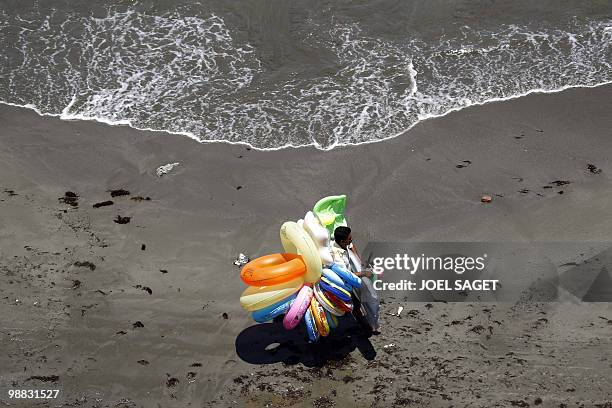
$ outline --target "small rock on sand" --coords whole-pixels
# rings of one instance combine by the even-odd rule
[[[488,195],[483,195],[481,198],[481,202],[484,203],[488,203],[492,202],[492,197]]]

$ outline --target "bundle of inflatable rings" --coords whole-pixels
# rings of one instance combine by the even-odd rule
[[[351,290],[361,286],[361,279],[334,261],[329,249],[330,235],[338,225],[347,225],[343,214],[346,196],[331,196],[321,200],[300,220],[296,222],[288,221],[281,225],[280,238],[285,253],[277,253],[263,256],[249,262],[241,269],[241,280],[249,286],[242,294],[240,300],[241,306],[246,310],[252,312],[253,319],[260,324],[284,314],[283,325],[286,330],[294,329],[303,321],[310,341],[315,342],[322,336],[327,336],[338,324],[338,317],[352,311]]]

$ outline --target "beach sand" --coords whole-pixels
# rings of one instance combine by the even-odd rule
[[[283,221],[299,219],[323,195],[348,194],[347,214],[356,243],[418,241],[609,241],[612,228],[612,85],[586,89],[572,89],[553,94],[534,94],[508,101],[476,106],[422,122],[397,138],[379,143],[321,151],[311,148],[259,152],[240,145],[201,144],[183,136],[39,116],[31,110],[0,106],[0,294],[1,326],[0,381],[2,406],[152,407],[220,406],[372,407],[405,406],[434,407],[551,406],[612,407],[612,303],[407,303],[387,298],[382,306],[382,334],[364,339],[347,320],[334,338],[309,346],[302,331],[287,332],[272,323],[257,326],[237,302],[245,287],[233,262],[239,252],[254,257],[280,251],[278,228]],[[52,402],[8,402],[6,388],[61,388],[60,399]],[[173,162],[181,163],[166,176],[156,177],[156,167]],[[126,189],[130,194],[111,197],[111,190]],[[483,193],[493,196],[490,204],[479,202]],[[390,315],[400,306],[406,308],[400,317]],[[94,204],[109,200],[114,204],[95,208]],[[555,181],[571,182],[557,187]]]

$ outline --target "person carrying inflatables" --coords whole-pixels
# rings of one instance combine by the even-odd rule
[[[358,321],[367,332],[371,332],[378,334],[380,329],[379,322],[379,302],[378,295],[372,284],[372,280],[373,274],[371,269],[367,268],[363,263],[361,257],[352,241],[351,228],[344,226],[339,226],[334,231],[334,243],[332,246],[332,255],[334,258],[334,262],[344,265],[346,269],[362,279],[362,286],[358,289],[353,289],[352,298],[354,307],[352,312]]]

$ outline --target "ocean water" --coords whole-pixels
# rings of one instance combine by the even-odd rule
[[[312,145],[322,149],[378,141],[399,135],[420,121],[475,104],[521,96],[531,92],[552,92],[576,86],[595,86],[612,81],[612,1],[546,1],[438,1],[434,0],[320,1],[295,2],[271,0],[199,1],[10,1],[0,0],[0,102],[33,108],[40,113],[70,119],[87,119],[183,134],[197,140],[244,143],[261,150]]]

